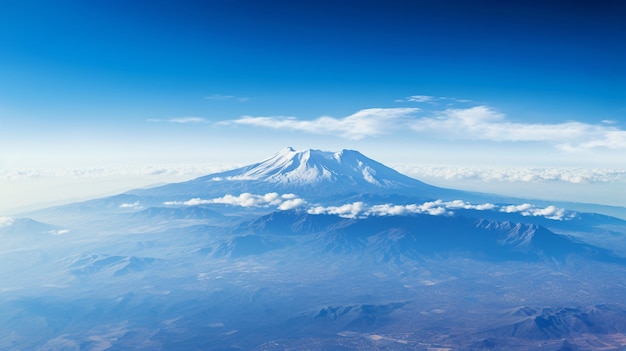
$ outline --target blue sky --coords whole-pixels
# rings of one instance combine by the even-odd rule
[[[626,167],[626,4],[622,1],[341,1],[4,1],[0,2],[0,170],[114,167],[160,164],[238,164],[258,161],[287,146],[331,150],[356,149],[384,163],[412,165],[426,163],[522,167],[559,167],[618,170]]]

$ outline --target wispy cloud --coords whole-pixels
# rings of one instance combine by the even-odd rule
[[[342,118],[336,118],[327,116],[323,116],[313,120],[303,120],[292,117],[261,117],[245,116],[237,120],[222,122],[226,124],[233,124],[257,126],[277,129],[294,130],[317,134],[321,134],[338,135],[347,139],[356,140],[388,133],[390,130],[406,123],[405,119],[420,110],[416,108],[373,108],[361,110],[349,116]]]
[[[228,194],[222,197],[211,199],[206,199],[194,198],[187,201],[172,201],[164,202],[164,205],[174,206],[178,206],[182,205],[187,206],[194,206],[206,204],[224,204],[242,207],[262,207],[275,206],[281,210],[290,210],[302,206],[307,202],[293,194],[279,194],[274,192],[263,195],[257,195],[249,193],[243,193],[237,196]]]
[[[82,168],[50,169],[0,169],[0,180],[5,181],[15,181],[31,179],[37,179],[41,180],[49,178],[104,178],[113,177],[152,176],[156,177],[165,176],[188,177],[205,175],[232,169],[241,166],[234,164],[230,165],[224,164],[167,164],[165,165],[154,165],[122,167]]]
[[[574,121],[555,123],[528,123],[512,121],[503,113],[487,105],[479,105],[461,108],[456,107],[474,105],[473,101],[447,97],[437,97],[426,95],[414,95],[395,101],[400,102],[415,102],[428,103],[425,108],[376,108],[364,109],[343,118],[324,116],[310,120],[295,117],[273,116],[266,117],[244,116],[235,120],[219,122],[224,125],[245,125],[285,130],[292,130],[315,134],[335,135],[346,139],[355,140],[389,134],[393,131],[401,131],[410,130],[417,134],[456,140],[473,140],[497,142],[535,142],[551,144],[564,151],[575,151],[589,149],[606,149],[619,150],[626,149],[626,130],[620,129],[617,124],[607,120],[597,124]],[[444,101],[447,108],[439,107]]]
[[[465,180],[477,180],[485,182],[557,182],[578,184],[585,183],[626,183],[626,169],[584,168],[548,168],[504,167],[472,166],[440,165],[418,165],[414,166],[403,165],[393,167],[402,173],[420,179]]]
[[[438,105],[442,103],[450,104],[455,103],[472,103],[472,100],[464,99],[459,99],[452,97],[439,97],[427,95],[412,95],[414,96],[409,96],[402,99],[398,99],[393,102],[402,103],[402,102],[411,103],[428,103],[434,105]]]
[[[137,202],[131,203],[124,203],[120,205],[119,204],[119,208],[139,209],[141,209],[143,208],[138,201]]]
[[[199,117],[184,117],[180,118],[172,118],[168,120],[168,122],[175,123],[182,123],[180,124],[187,123],[207,123],[207,120],[203,118]]]
[[[230,95],[214,94],[209,96],[205,97],[205,99],[210,100],[222,100],[220,101],[229,100],[233,100],[239,102],[246,102],[250,100],[250,98],[246,97],[241,97]]]
[[[430,102],[437,98],[434,98],[436,97],[425,95],[412,95],[414,96],[409,96],[403,99],[399,99],[394,101],[397,102],[416,102],[421,103],[426,102]]]
[[[561,123],[524,123],[508,121],[505,115],[487,106],[475,106],[467,109],[447,109],[443,111],[434,112],[432,117],[426,117],[418,119],[411,123],[411,128],[418,133],[437,133],[447,137],[452,137],[458,139],[483,140],[499,142],[503,141],[518,142],[549,142],[564,150],[571,150],[597,148],[620,149],[626,148],[626,132],[605,124],[597,125],[573,121]]]
[[[5,227],[7,227],[12,226],[15,220],[13,219],[15,218],[3,216],[5,217],[0,217],[0,228]]]

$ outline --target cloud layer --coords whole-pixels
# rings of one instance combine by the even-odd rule
[[[416,204],[408,204],[404,205],[388,204],[367,205],[363,202],[355,202],[338,206],[312,206],[306,209],[307,213],[317,215],[324,214],[335,215],[345,218],[362,218],[370,216],[397,216],[413,214],[425,214],[437,216],[442,215],[454,215],[454,210],[496,211],[510,213],[519,213],[524,216],[541,216],[549,219],[558,220],[567,219],[565,209],[550,206],[543,208],[528,204],[499,206],[491,203],[473,204],[460,200],[447,201],[437,200]],[[237,196],[229,194],[219,198],[207,199],[195,198],[185,201],[169,201],[162,204],[169,206],[194,206],[208,204],[224,204],[242,207],[267,207],[274,206],[279,210],[290,210],[300,208],[307,204],[305,200],[294,194],[280,194],[274,192],[263,195],[259,195],[248,193],[243,193]]]
[[[389,204],[384,204],[368,206],[362,202],[356,202],[339,206],[328,206],[330,207],[319,206],[311,207],[306,211],[310,214],[327,214],[336,215],[346,218],[362,218],[370,216],[397,216],[413,214],[426,214],[435,216],[444,215],[454,215],[454,210],[461,210],[496,211],[510,213],[519,213],[524,216],[540,216],[554,220],[559,220],[568,219],[565,209],[550,206],[543,208],[528,204],[499,206],[491,203],[473,204],[460,200],[446,201],[438,200],[418,204],[399,205]]]
[[[438,165],[430,165],[410,166],[403,165],[393,167],[402,173],[419,179],[432,178],[448,180],[478,180],[486,182],[558,182],[578,184],[585,183],[626,183],[626,169],[604,169],[598,168],[594,169],[572,168],[548,168],[500,167],[470,166]]]
[[[122,176],[199,176],[233,169],[241,165],[213,164],[171,164],[169,165],[151,165],[132,167],[112,167],[90,168],[41,169],[0,169],[0,180],[23,180],[27,179],[60,178],[92,178]]]

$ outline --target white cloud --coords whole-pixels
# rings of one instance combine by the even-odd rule
[[[123,176],[199,176],[229,170],[238,167],[238,165],[196,164],[172,164],[170,165],[151,165],[131,167],[84,168],[46,169],[0,169],[0,180],[18,180],[33,179],[56,178],[101,178]]]
[[[280,194],[273,192],[262,195],[257,195],[249,193],[243,193],[237,196],[228,194],[222,197],[211,199],[206,199],[194,198],[187,201],[170,201],[162,203],[165,205],[172,205],[176,206],[180,205],[189,206],[195,206],[205,204],[224,204],[243,207],[261,207],[276,206],[281,210],[288,210],[303,206],[307,202],[293,194]]]
[[[426,202],[422,204],[416,205],[418,204],[412,204],[406,206],[409,211],[413,213],[425,214],[434,215],[453,214],[453,212],[448,212],[446,209],[446,203],[441,200],[435,200],[437,201]]]
[[[449,109],[434,112],[432,117],[426,117],[415,120],[411,126],[413,130],[422,133],[426,132],[430,133],[435,132],[445,136],[460,139],[518,142],[522,141],[539,142],[549,142],[553,143],[563,150],[572,150],[598,148],[619,149],[626,148],[626,132],[609,125],[596,125],[574,121],[561,123],[520,123],[507,121],[505,115],[487,106],[475,106],[467,109]]]
[[[400,100],[396,100],[396,102],[416,102],[420,103],[425,102],[429,102],[435,99],[436,98],[432,96],[422,95],[413,95]]]
[[[14,221],[15,221],[14,218],[10,217],[4,217],[0,216],[0,228],[4,227],[8,227],[12,225],[13,225]]]
[[[60,235],[64,235],[70,233],[70,230],[66,229],[62,229],[58,230],[52,230],[48,232],[49,234],[57,236]]]
[[[567,151],[576,151],[582,149],[592,149],[597,148],[614,149],[626,149],[626,131],[618,130],[612,130],[615,129],[610,127],[603,129],[608,129],[599,134],[603,137],[601,137],[581,143],[577,145],[569,143],[559,145],[560,148]]]
[[[562,220],[565,214],[565,210],[554,206],[548,206],[544,208],[539,208],[534,206],[530,204],[524,203],[526,204],[504,206],[500,208],[500,212],[513,213],[519,213],[525,216],[541,216],[549,219],[556,220]]]
[[[278,129],[294,130],[317,134],[323,134],[338,135],[344,138],[353,140],[357,140],[372,136],[384,134],[397,127],[406,123],[401,121],[420,110],[416,108],[372,108],[362,110],[343,118],[336,118],[327,116],[323,116],[313,120],[301,120],[294,117],[261,117],[245,116],[236,120],[223,122],[223,124],[235,124],[257,126]]]
[[[207,122],[204,118],[198,117],[183,117],[181,118],[172,118],[168,120],[168,122],[175,123],[179,123],[183,124],[188,123],[192,123],[196,124],[201,123],[207,123]]]
[[[547,206],[546,208],[540,209],[542,208],[535,209],[531,212],[533,216],[541,216],[545,217],[549,219],[560,220],[562,219],[565,213],[565,210],[561,208],[558,208],[554,206]]]
[[[469,103],[473,101],[446,97],[437,97],[426,95],[412,95],[395,102],[409,102],[428,103],[430,108],[426,110],[415,108],[373,108],[361,110],[349,116],[342,118],[323,116],[313,120],[304,120],[294,117],[283,117],[277,116],[263,117],[245,116],[236,120],[221,122],[221,124],[231,124],[246,125],[276,129],[294,130],[317,134],[337,135],[344,138],[355,140],[386,134],[394,130],[409,129],[421,134],[426,133],[446,138],[500,142],[548,142],[565,151],[574,151],[584,149],[626,149],[626,131],[619,129],[616,124],[606,120],[599,124],[592,124],[574,121],[558,123],[526,123],[509,121],[505,115],[486,105],[481,105],[465,108],[433,109],[444,101],[448,106]],[[419,111],[430,113],[428,117],[417,118],[413,116]]]
[[[489,106],[483,105],[461,108],[434,109],[441,101],[451,106],[472,101],[453,98],[415,95],[395,102],[427,102],[430,108],[425,110],[414,108],[376,108],[364,109],[344,118],[324,116],[311,120],[305,120],[294,117],[282,117],[278,116],[264,117],[245,116],[235,120],[220,122],[227,125],[246,125],[276,129],[293,130],[317,134],[336,135],[347,139],[356,140],[386,134],[392,131],[408,129],[418,133],[462,140],[480,140],[496,142],[544,142],[549,143],[564,151],[574,151],[586,149],[611,149],[615,150],[626,149],[626,131],[618,128],[617,124],[605,122],[594,124],[572,121],[557,123],[526,123],[509,121],[505,115]],[[419,112],[428,113],[428,117],[415,118],[415,114]]]
[[[139,209],[143,208],[138,201],[137,202],[131,203],[124,203],[120,205],[119,204],[119,208],[126,208],[135,209]]]
[[[579,184],[584,183],[622,183],[626,182],[626,169],[586,168],[543,168],[535,167],[531,168],[519,167],[462,166],[450,165],[420,165],[418,166],[399,166],[393,167],[400,172],[419,179],[468,180],[477,180],[486,182],[559,182]]]
[[[337,215],[344,218],[355,218],[363,212],[364,206],[364,202],[354,202],[354,203],[342,205],[343,206],[330,206],[328,207],[318,206],[310,208],[307,212],[310,214],[326,214]]]
[[[412,95],[414,96],[409,96],[403,99],[398,99],[394,101],[399,103],[403,102],[426,103],[433,105],[437,105],[441,103],[441,102],[445,102],[449,105],[453,103],[472,103],[472,100],[464,99],[459,99],[452,97],[438,97],[426,95]]]
[[[212,200],[205,200],[198,198],[193,198],[187,201],[167,201],[162,203],[165,205],[178,205],[193,206],[205,204],[209,204],[213,203]]]
[[[297,198],[293,199],[286,200],[279,205],[278,208],[280,210],[290,210],[301,207],[302,206],[306,203],[303,199]]]
[[[492,210],[496,208],[497,206],[493,204],[489,203],[486,203],[475,205],[469,203],[461,200],[455,200],[448,202],[444,203],[445,207],[449,209],[462,209],[485,210]]]
[[[520,212],[524,212],[529,210],[533,207],[532,206],[531,204],[525,203],[526,204],[504,206],[499,210],[502,212],[511,213]]]
[[[236,206],[247,207],[257,207],[271,205],[278,205],[282,203],[282,200],[279,194],[274,192],[263,195],[256,195],[248,193],[243,193],[238,196],[226,195],[223,197],[210,200],[212,204],[213,203],[227,204]]]
[[[388,215],[392,216],[405,215],[409,212],[406,206],[398,205],[386,204],[381,205],[377,205],[373,206],[368,210],[368,214],[383,216]]]
[[[420,214],[440,215],[453,213],[446,211],[445,203],[440,200],[432,202],[428,202],[418,205],[416,204],[404,205],[384,204],[371,206],[367,206],[362,202],[356,202],[339,206],[330,206],[328,207],[320,206],[313,207],[308,210],[308,214],[324,214],[337,215],[346,218],[354,218],[372,216],[391,216],[406,215],[411,213]]]

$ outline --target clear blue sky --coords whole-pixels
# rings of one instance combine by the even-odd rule
[[[288,146],[334,150],[345,148],[357,149],[383,162],[412,164],[426,162],[594,167],[623,167],[626,162],[626,10],[625,1],[325,1],[114,1],[40,1],[6,0],[0,1],[0,168],[68,167],[169,162],[253,162]]]

